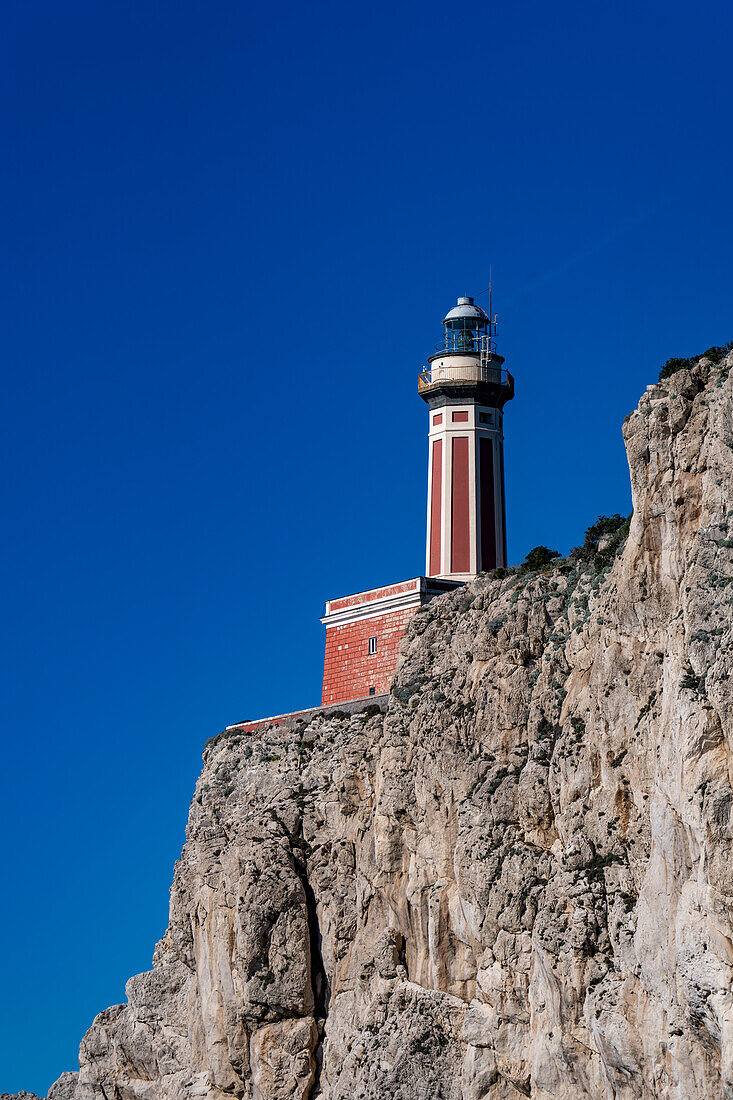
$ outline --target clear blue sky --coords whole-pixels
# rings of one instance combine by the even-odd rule
[[[2,661],[3,714],[0,1089],[44,1091],[60,1071],[75,1067],[79,1040],[97,1011],[123,999],[126,977],[149,967],[154,943],[165,930],[169,887],[204,741],[230,722],[317,703],[324,637],[318,618],[324,599],[423,571],[427,419],[415,380],[456,295],[483,291],[493,264],[500,347],[517,382],[505,420],[510,559],[518,561],[538,542],[567,551],[598,514],[630,509],[621,424],[663,361],[733,338],[731,8],[728,3],[403,3],[77,2],[25,1],[4,8],[0,71],[4,157],[0,178],[4,255],[1,271],[4,633]]]

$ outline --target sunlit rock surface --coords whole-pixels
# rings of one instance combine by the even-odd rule
[[[172,889],[169,929],[155,951],[153,970],[128,982],[128,1004],[103,1011],[82,1041],[78,1077],[66,1074],[50,1091],[51,1100],[171,1100],[242,1097],[252,1100],[497,1100],[575,1098],[710,1100],[733,1096],[732,620],[733,580],[733,400],[730,357],[716,368],[706,360],[650,388],[624,426],[635,508],[630,533],[617,554],[532,575],[479,579],[420,610],[410,628],[386,715],[369,712],[220,736],[208,747]]]

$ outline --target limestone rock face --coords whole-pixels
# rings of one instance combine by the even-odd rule
[[[733,408],[731,356],[716,368],[706,360],[649,389],[624,426],[635,506],[630,532],[620,553],[525,576],[480,578],[421,609],[409,629],[386,715],[372,712],[291,722],[250,736],[233,730],[208,746],[173,884],[169,928],[156,949],[152,971],[129,981],[126,1004],[101,1013],[81,1044],[79,1075],[66,1075],[51,1091],[52,1100],[221,1100],[236,1096],[254,1100],[513,1100],[518,1097],[701,1100],[733,1097]]]
[[[54,1084],[49,1091],[48,1100],[75,1100],[77,1093],[78,1074],[66,1071]]]

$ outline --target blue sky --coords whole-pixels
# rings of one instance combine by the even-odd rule
[[[233,721],[312,705],[319,700],[323,636],[318,617],[327,598],[423,571],[427,417],[415,380],[457,295],[482,292],[493,269],[500,349],[517,381],[505,418],[509,553],[518,562],[537,542],[568,551],[598,514],[630,510],[621,423],[664,360],[733,339],[730,56],[733,10],[726,3],[414,3],[248,5],[230,2],[25,3],[5,8],[0,71],[4,160],[0,173],[4,253],[1,290],[4,633],[0,673],[5,731],[1,795],[4,959],[0,981],[0,1090],[45,1090],[62,1070],[75,1067],[79,1040],[97,1011],[123,999],[127,977],[147,967],[167,919],[168,890],[205,739]]]

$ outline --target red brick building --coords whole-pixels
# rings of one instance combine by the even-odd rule
[[[434,578],[417,577],[409,580],[328,601],[321,622],[326,626],[326,638],[322,702],[323,706],[385,693],[389,690],[395,670],[399,653],[399,645],[409,622],[419,607],[435,596],[455,587],[455,582]]]

